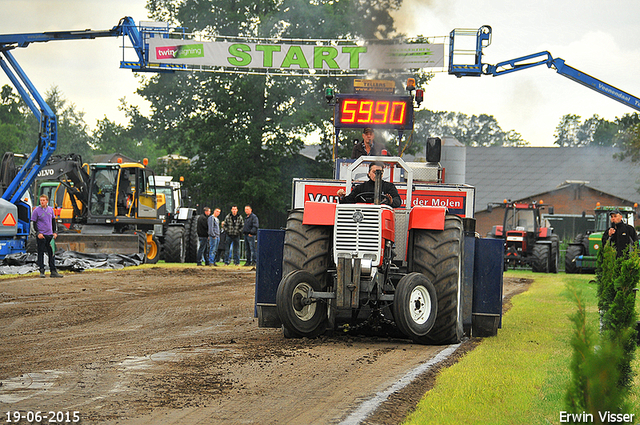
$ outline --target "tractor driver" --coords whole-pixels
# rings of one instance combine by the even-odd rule
[[[128,215],[132,200],[133,196],[133,192],[131,186],[130,175],[129,170],[125,169],[121,170],[119,185],[118,186],[118,202],[117,200],[118,208],[117,215]]]
[[[377,170],[382,170],[383,166],[380,162],[374,162],[369,164],[369,170],[368,174],[369,180],[354,187],[350,194],[345,196],[346,192],[344,188],[337,191],[337,195],[340,203],[347,203],[366,202],[365,198],[367,197],[372,198],[375,190],[375,179]],[[390,182],[381,181],[383,201],[386,204],[394,208],[398,208],[402,205],[402,201],[394,184]]]

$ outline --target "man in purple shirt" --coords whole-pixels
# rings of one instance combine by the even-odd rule
[[[53,278],[62,278],[63,276],[56,271],[54,255],[51,245],[51,240],[57,238],[57,225],[53,208],[48,206],[48,195],[42,194],[39,199],[40,205],[33,210],[31,219],[37,235],[37,264],[40,270],[40,277],[44,279],[45,275],[44,254],[47,253],[49,261],[50,275]]]

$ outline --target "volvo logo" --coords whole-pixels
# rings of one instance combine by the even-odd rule
[[[355,211],[352,217],[353,221],[357,223],[363,222],[362,221],[364,217],[361,211]]]
[[[44,177],[51,176],[54,174],[54,170],[52,169],[42,169],[37,175],[37,177]]]

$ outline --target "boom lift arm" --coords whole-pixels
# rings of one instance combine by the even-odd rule
[[[138,56],[140,66],[145,63],[145,55],[143,39],[132,18],[126,17],[110,30],[98,31],[87,30],[50,32],[7,35],[0,35],[0,65],[36,118],[40,123],[40,128],[38,144],[7,189],[2,195],[3,199],[15,204],[20,200],[57,147],[57,123],[55,115],[39,93],[15,59],[11,51],[16,48],[23,48],[32,43],[65,40],[93,39],[103,37],[111,37],[128,36]]]
[[[495,65],[486,64],[482,63],[482,49],[491,44],[491,34],[492,30],[490,26],[485,25],[476,31],[463,29],[453,30],[450,34],[450,51],[448,72],[458,77],[488,75],[497,76],[541,65],[545,65],[549,68],[555,69],[559,74],[628,106],[640,112],[640,99],[591,76],[565,64],[563,59],[555,58],[547,51],[537,53],[502,62]],[[476,37],[476,43],[475,52],[461,49],[455,50],[455,44],[456,38],[472,35]],[[456,64],[455,62],[460,58],[470,55],[474,54],[474,64]]]
[[[56,148],[58,135],[56,117],[13,56],[12,51],[17,48],[25,48],[31,44],[53,41],[92,39],[104,37],[123,37],[123,58],[119,67],[140,71],[160,72],[173,70],[180,67],[166,67],[150,65],[148,61],[148,45],[145,40],[155,37],[168,37],[170,30],[166,24],[160,25],[152,23],[148,26],[137,26],[132,18],[126,16],[115,26],[109,30],[98,31],[88,30],[16,34],[0,34],[0,66],[16,88],[21,97],[40,123],[40,130],[36,147],[0,196],[0,259],[11,253],[24,252],[26,238],[29,234],[31,211],[25,195],[31,185],[46,166]],[[137,56],[137,61],[125,61],[124,54],[125,40],[127,36]]]

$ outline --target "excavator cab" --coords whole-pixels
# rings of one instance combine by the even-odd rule
[[[108,167],[92,169],[92,174],[90,193],[90,216],[115,216],[116,187],[116,181],[118,173],[118,169]]]
[[[101,219],[113,219],[117,217],[119,221],[126,218],[157,218],[157,199],[154,187],[150,186],[148,177],[151,172],[145,167],[138,163],[118,164],[107,163],[109,164],[93,164],[91,172],[90,208],[90,218]]]

